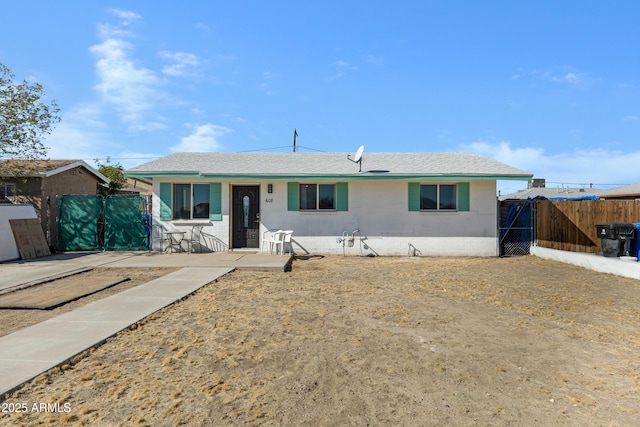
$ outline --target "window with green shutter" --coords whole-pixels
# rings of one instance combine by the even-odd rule
[[[469,183],[447,184],[430,184],[408,183],[408,211],[440,212],[453,211],[463,212],[471,210],[469,201],[470,197]]]
[[[348,182],[337,182],[336,185],[336,202],[337,200],[336,209],[338,211],[348,211]]]
[[[287,205],[289,211],[348,211],[348,182],[332,183],[307,183],[289,182],[287,188]]]
[[[165,221],[175,220],[208,219],[212,221],[218,221],[222,220],[222,206],[221,183],[212,183],[208,184],[196,183],[192,184],[184,183],[160,183],[160,220]]]
[[[465,212],[470,211],[470,184],[467,182],[463,182],[457,184],[458,192],[458,211]]]
[[[222,221],[222,187],[221,183],[210,183],[209,186],[209,196],[210,200],[209,211],[209,219],[212,221]]]
[[[172,207],[171,209],[172,201],[172,183],[160,183],[160,220],[167,221],[172,219]]]
[[[420,211],[420,183],[410,182],[408,185],[408,211]]]
[[[299,211],[299,184],[296,182],[287,182],[287,201],[288,211]]]

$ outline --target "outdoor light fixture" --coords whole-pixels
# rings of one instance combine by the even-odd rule
[[[272,193],[273,191],[273,186],[270,182],[268,185],[267,191],[269,192],[267,193]]]

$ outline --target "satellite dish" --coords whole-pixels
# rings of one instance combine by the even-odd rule
[[[347,157],[351,162],[358,163],[360,167],[360,171],[361,173],[362,157],[364,150],[364,145],[361,145],[357,150],[353,160],[348,154]]]
[[[356,162],[360,162],[362,158],[362,155],[364,151],[364,145],[361,145],[358,149],[355,154],[354,161]]]

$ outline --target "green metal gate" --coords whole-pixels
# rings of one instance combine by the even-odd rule
[[[109,196],[104,201],[104,250],[110,251],[127,250],[148,250],[148,231],[145,220],[146,204],[144,197],[138,196]]]
[[[98,250],[102,248],[102,244],[98,230],[101,222],[103,207],[103,197],[95,195],[64,195],[58,198],[58,240],[57,249],[63,251],[83,251]]]
[[[94,195],[63,195],[58,198],[57,206],[58,212],[58,236],[57,249],[61,251],[124,250],[146,250],[148,246],[148,228],[146,218],[147,206],[146,199],[141,196],[125,196],[117,195],[104,198]]]

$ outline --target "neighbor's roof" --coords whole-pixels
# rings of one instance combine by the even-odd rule
[[[600,191],[598,194],[601,198],[614,198],[618,197],[633,198],[640,198],[640,183],[634,183],[636,184],[631,184]]]
[[[535,188],[530,188],[504,195],[500,195],[498,199],[501,201],[504,200],[515,200],[513,199],[523,200],[532,199],[538,197],[543,197],[548,199],[559,198],[578,198],[588,196],[599,196],[603,190],[592,188],[555,188],[537,187]]]
[[[464,177],[480,179],[514,179],[527,180],[532,178],[532,174],[497,161],[474,153],[449,152],[419,153],[364,153],[360,173],[359,166],[348,159],[347,154],[353,159],[353,154],[347,153],[270,152],[266,153],[248,152],[241,153],[227,152],[206,152],[202,153],[176,153],[124,171],[126,176],[139,177],[197,176],[205,178],[225,177],[248,178],[259,177],[276,179],[314,177],[342,177],[356,179],[438,177]]]
[[[77,167],[82,167],[84,168],[93,174],[100,180],[106,183],[110,181],[109,179],[82,160],[2,160],[0,163],[0,176],[15,176],[11,170],[7,171],[2,168],[3,164],[11,163],[22,167],[28,171],[27,176],[34,177],[49,177]]]

